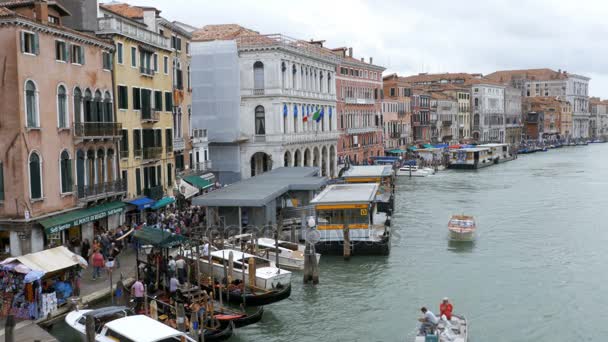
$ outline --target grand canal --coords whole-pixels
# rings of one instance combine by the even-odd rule
[[[302,285],[300,273],[293,276],[294,290],[290,299],[267,307],[263,322],[238,330],[232,341],[413,341],[420,307],[426,305],[436,312],[440,299],[446,295],[454,302],[456,312],[465,314],[471,320],[470,341],[604,341],[608,339],[606,286],[608,277],[608,143],[584,147],[571,147],[523,156],[512,162],[472,172],[445,171],[431,177],[398,180],[393,245],[390,257],[356,257],[347,263],[340,258],[321,257],[320,284],[315,287]],[[456,213],[472,214],[478,219],[479,233],[477,241],[472,245],[450,244],[446,237],[447,218]],[[66,326],[53,329],[66,342]]]

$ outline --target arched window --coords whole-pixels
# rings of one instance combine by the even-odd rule
[[[480,99],[476,98],[475,97],[474,102],[475,107],[478,107],[479,105],[479,100]]]
[[[295,65],[292,65],[292,88],[295,89],[296,89],[297,84],[296,79],[297,73],[297,69]]]
[[[104,110],[102,100],[102,95],[101,93],[98,89],[95,93],[94,105],[93,116],[93,121],[96,122],[101,122],[103,117],[104,117]]]
[[[285,62],[282,62],[281,67],[281,82],[282,88],[286,88],[287,87],[286,80],[286,70],[287,70]]]
[[[73,107],[74,105],[74,121],[78,123],[81,122],[82,106],[82,93],[81,91],[78,87],[74,89]]]
[[[93,122],[93,102],[91,90],[87,89],[85,90],[84,105],[84,122]]]
[[[29,162],[30,187],[30,195],[31,199],[41,199],[43,195],[42,193],[41,162],[39,155],[35,152],[30,155]]]
[[[323,72],[320,72],[319,77],[319,92],[323,92]]]
[[[331,84],[331,75],[332,74],[328,73],[327,80],[327,93],[331,93],[332,89]]]
[[[256,62],[255,62],[253,66],[254,72],[254,90],[263,91],[264,89],[264,66],[262,62],[258,61]]]
[[[104,116],[103,121],[106,122],[114,122],[113,116],[112,103],[112,99],[110,94],[107,90],[104,95],[104,102],[103,104],[105,109],[104,112]]]
[[[57,101],[58,123],[58,128],[68,128],[68,117],[67,110],[68,112],[67,103],[67,94],[66,89],[63,85],[59,85],[57,92]]]
[[[105,160],[105,152],[104,150],[100,148],[97,152],[97,184],[101,184],[105,182],[105,177],[106,173],[105,166],[106,165]]]
[[[38,111],[38,95],[35,83],[31,80],[27,80],[25,87],[26,108],[27,120],[27,127],[32,128],[36,128],[40,127]]]
[[[60,159],[60,166],[61,188],[61,193],[68,193],[72,191],[72,166],[70,157],[68,152],[64,150],[61,154]]]
[[[265,135],[265,110],[263,106],[257,106],[255,109],[255,134],[258,135]]]

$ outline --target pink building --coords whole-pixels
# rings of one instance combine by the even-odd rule
[[[338,142],[338,153],[339,163],[344,163],[345,158],[356,164],[366,163],[370,157],[384,155],[382,109],[381,95],[383,86],[382,73],[386,68],[372,64],[372,57],[366,63],[362,57],[360,61],[352,57],[352,48],[338,48],[332,50],[340,57],[336,79],[338,126],[341,132]]]
[[[125,192],[116,162],[120,125],[115,121],[111,74],[113,45],[97,38],[62,26],[62,19],[70,13],[57,2],[37,1],[11,1],[0,6],[0,34],[2,82],[0,82],[0,217],[0,253],[17,255],[38,251],[51,246],[73,243],[77,250],[81,240],[94,237],[94,227],[101,229],[117,225],[122,218],[124,204],[118,201]]]

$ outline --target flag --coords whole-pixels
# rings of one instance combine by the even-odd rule
[[[294,117],[297,118],[298,114],[298,109],[297,104],[294,104]]]
[[[303,122],[307,122],[308,118],[309,111],[310,109],[308,105],[306,107],[306,113],[304,113],[304,106],[303,108],[303,112],[302,116],[303,118]]]
[[[317,110],[314,113],[312,119],[316,121],[317,122],[319,122],[321,116],[319,108],[317,106]]]
[[[286,104],[284,104],[283,110],[283,114],[285,118],[288,114],[288,109]]]

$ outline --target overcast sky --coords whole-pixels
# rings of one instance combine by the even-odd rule
[[[131,4],[153,6],[161,10],[164,17],[170,20],[179,20],[198,27],[210,24],[236,23],[264,34],[279,33],[302,39],[324,39],[327,47],[353,46],[355,58],[372,56],[375,63],[387,68],[384,74],[396,72],[405,76],[421,72],[479,72],[485,74],[498,70],[548,67],[591,77],[590,95],[608,97],[608,3],[600,1],[544,0],[519,1],[515,0],[479,0],[471,1],[439,0],[415,1],[311,0],[305,1],[281,0],[127,0]]]

